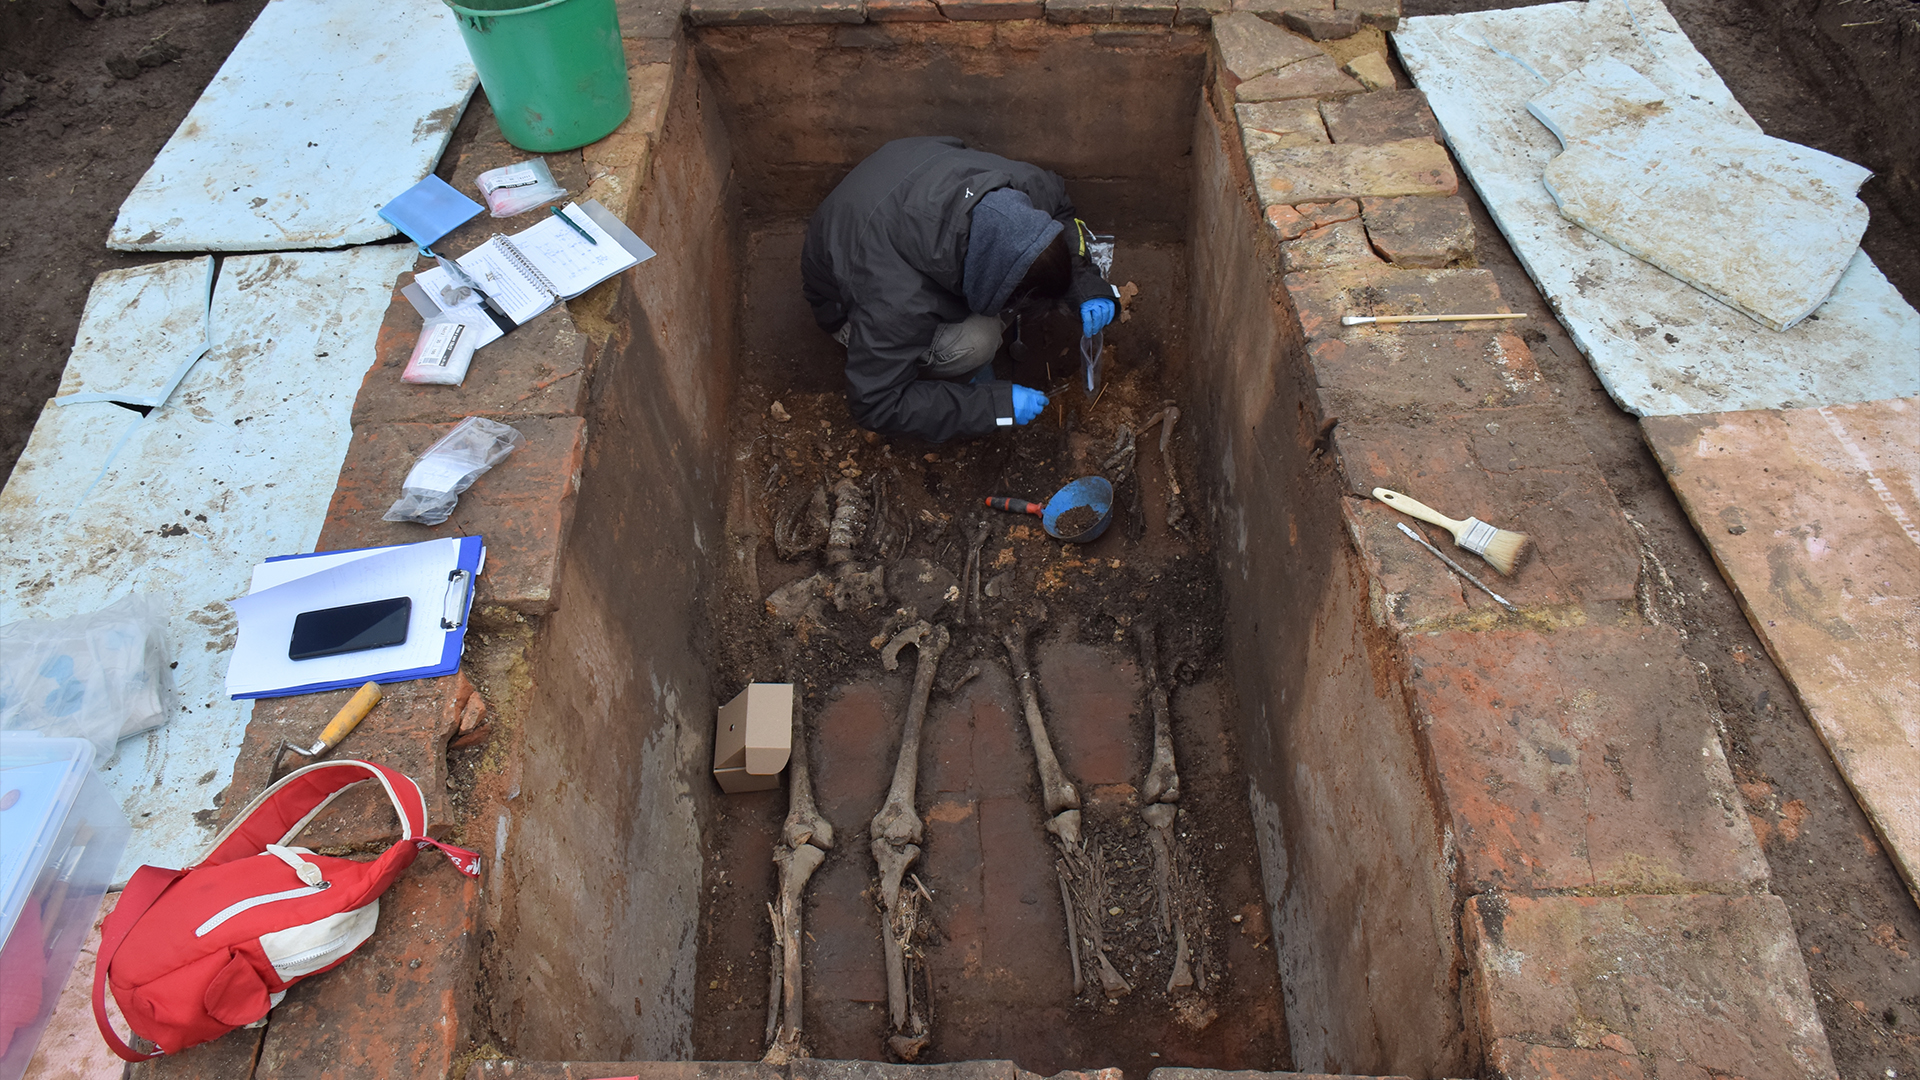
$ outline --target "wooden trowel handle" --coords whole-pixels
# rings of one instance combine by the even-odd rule
[[[382,698],[382,691],[378,683],[368,680],[336,714],[324,729],[316,745],[319,753],[324,753],[336,746],[349,734]]]
[[[1384,488],[1377,487],[1371,492],[1374,498],[1410,516],[1445,528],[1457,535],[1465,526],[1465,522],[1451,519],[1407,495]]]

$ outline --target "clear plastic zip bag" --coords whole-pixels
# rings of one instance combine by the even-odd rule
[[[163,724],[170,714],[174,696],[166,632],[167,611],[156,599],[137,591],[98,611],[58,620],[23,620],[0,626],[0,730],[26,730],[46,736],[86,738],[96,746],[96,761],[103,764],[113,757],[118,740]]]
[[[406,521],[429,525],[440,525],[451,515],[460,494],[469,488],[478,478],[525,442],[523,435],[508,425],[478,417],[467,417],[433,445],[417,461],[403,482],[403,494],[382,517],[387,521]]]
[[[568,191],[556,183],[544,158],[537,158],[486,171],[477,177],[476,182],[488,206],[491,216],[498,218],[511,217],[565,197]]]
[[[461,385],[470,366],[479,332],[487,325],[483,320],[444,313],[425,320],[411,357],[402,374],[402,382],[430,385]]]

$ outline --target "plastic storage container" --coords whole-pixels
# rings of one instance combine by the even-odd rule
[[[24,1073],[94,921],[130,835],[128,819],[92,768],[95,750],[89,741],[0,731],[0,1080],[18,1080]]]
[[[608,135],[627,117],[632,104],[614,0],[547,0],[539,3],[511,0],[444,0],[453,11],[503,136],[517,148],[542,153],[578,148]]]

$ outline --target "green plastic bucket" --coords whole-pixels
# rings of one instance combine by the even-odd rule
[[[608,135],[627,117],[632,105],[614,0],[547,0],[537,3],[513,0],[444,0],[454,13],[504,138],[519,149],[543,153],[577,148]]]

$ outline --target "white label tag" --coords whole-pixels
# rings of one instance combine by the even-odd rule
[[[414,465],[403,482],[403,488],[440,492],[453,492],[473,468],[471,464],[441,456],[430,456],[422,459]]]
[[[444,368],[450,364],[460,341],[466,330],[466,324],[458,322],[443,322],[431,328],[423,347],[419,361],[420,365]]]
[[[487,193],[496,190],[531,186],[540,182],[539,178],[530,166],[521,165],[504,168],[487,186]]]

